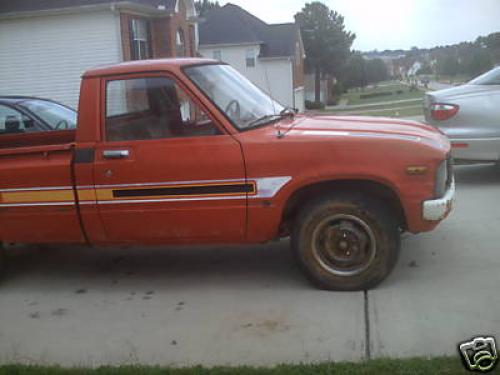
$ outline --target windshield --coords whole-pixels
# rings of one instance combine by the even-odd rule
[[[469,82],[469,84],[478,85],[500,85],[500,67],[498,67],[494,69],[489,71],[478,77]]]
[[[54,130],[67,130],[76,128],[77,116],[76,111],[62,105],[48,101],[35,99],[31,99],[22,102],[21,105],[27,109],[46,123]]]
[[[280,114],[285,108],[266,94],[234,69],[228,65],[205,65],[186,68],[185,71],[188,76],[226,115],[238,129],[245,130],[266,124],[280,118]]]

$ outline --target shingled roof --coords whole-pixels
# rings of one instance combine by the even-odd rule
[[[209,11],[199,23],[200,46],[224,45],[253,43],[262,45],[261,53],[261,57],[278,57],[293,56],[295,53],[295,48],[298,36],[298,27],[295,23],[277,24],[268,24],[236,5],[232,4],[227,4],[220,8]]]
[[[123,1],[119,0],[112,1],[108,0],[28,0],[6,1],[0,1],[0,14],[12,13],[29,12],[46,11],[73,8],[87,6],[119,4],[129,3],[130,4],[150,7],[153,9],[158,9],[158,6],[163,6],[166,11],[173,11],[175,8],[176,0],[127,0]]]

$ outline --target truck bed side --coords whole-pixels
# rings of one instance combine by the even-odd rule
[[[7,139],[0,140],[0,240],[6,242],[35,243],[85,243],[85,237],[81,227],[77,204],[75,197],[74,179],[72,170],[74,155],[72,143],[61,143],[75,136],[67,132],[28,135],[20,135],[9,140],[11,147],[7,147]],[[52,135],[52,142],[47,141]],[[61,144],[53,144],[59,140]]]

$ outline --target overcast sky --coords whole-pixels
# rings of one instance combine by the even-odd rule
[[[500,31],[500,0],[323,0],[324,4],[344,15],[347,28],[357,34],[354,48],[363,51],[393,49],[407,49],[413,46],[417,46],[423,48],[456,43],[463,41],[473,41],[478,36]],[[240,6],[267,22],[272,23],[292,22],[294,14],[301,10],[306,0],[236,0],[226,1],[222,0],[221,5],[229,2]]]

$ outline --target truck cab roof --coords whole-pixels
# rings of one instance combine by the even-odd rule
[[[212,64],[218,62],[215,60],[200,58],[177,58],[173,59],[158,59],[133,61],[110,65],[99,66],[88,70],[83,74],[82,78],[89,78],[113,75],[127,74],[144,72],[159,71],[172,71],[172,68],[176,68],[193,65],[204,64]]]

